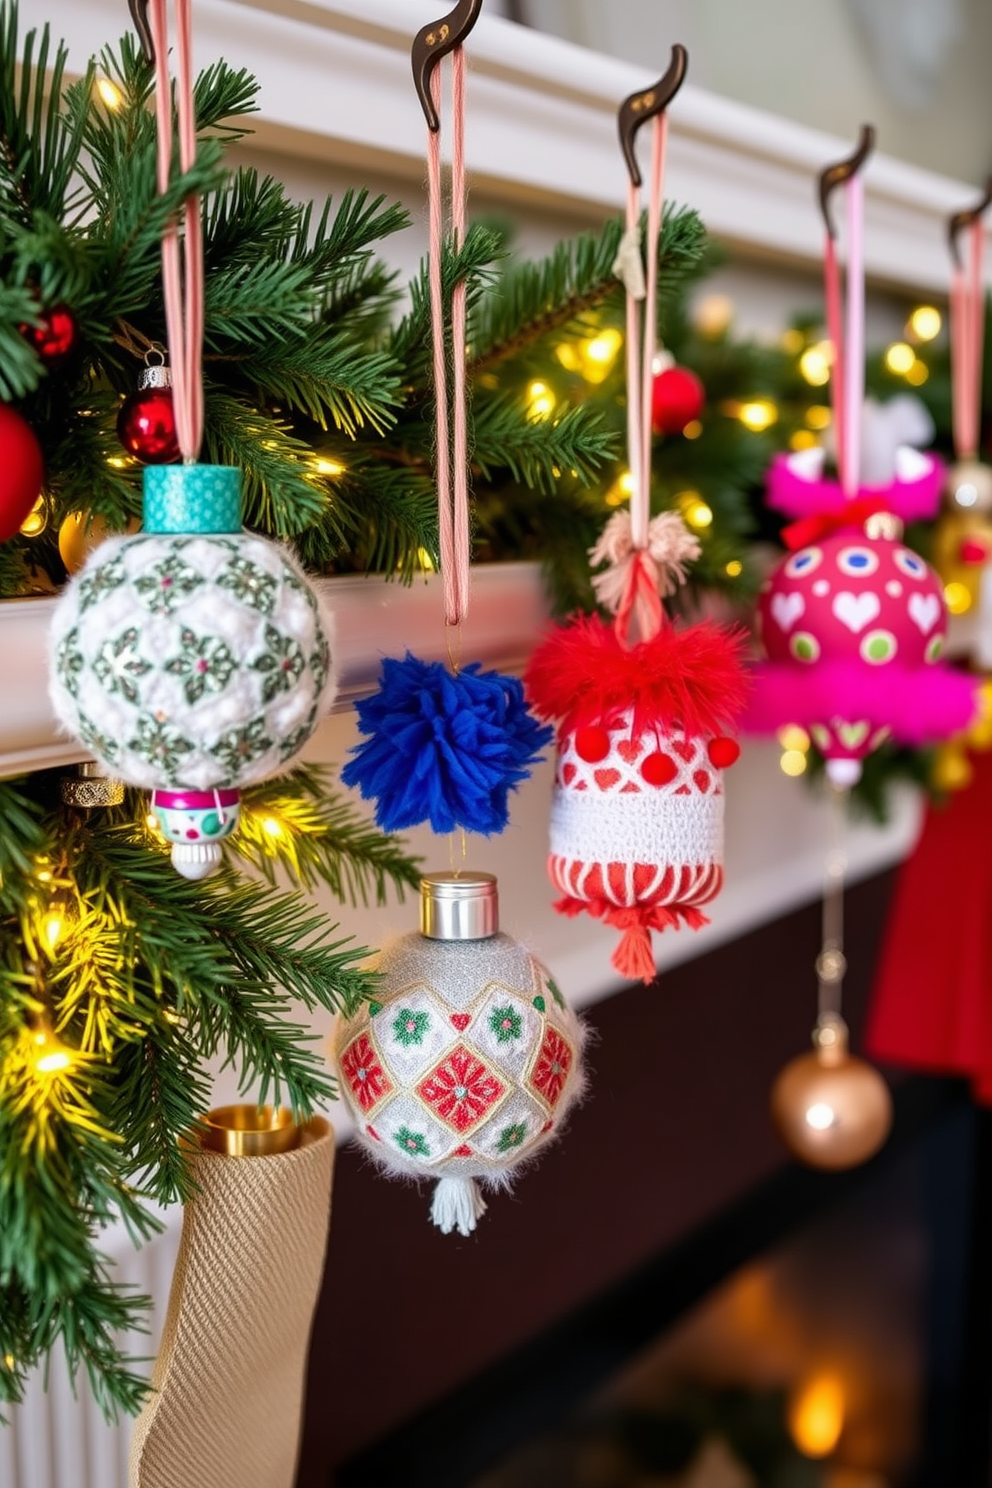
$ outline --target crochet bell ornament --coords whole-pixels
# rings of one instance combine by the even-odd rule
[[[229,466],[149,466],[144,473],[144,532],[105,540],[60,596],[51,626],[50,696],[59,721],[114,777],[152,792],[152,805],[179,873],[194,880],[208,875],[221,860],[221,843],[237,826],[240,789],[285,768],[310,736],[332,701],[331,619],[288,549],[240,529],[240,471]]]
[[[634,549],[628,513],[614,515],[590,558],[611,566],[592,580],[601,603],[617,612],[613,625],[597,615],[577,617],[552,632],[532,658],[524,680],[537,713],[558,722],[558,752],[550,826],[549,876],[563,896],[555,906],[563,914],[590,913],[621,932],[612,961],[621,976],[649,981],[656,975],[650,931],[707,924],[702,907],[717,895],[723,884],[723,771],[737,760],[740,748],[729,733],[746,696],[740,637],[709,621],[681,627],[666,618],[661,600],[685,580],[685,564],[699,555],[699,545],[676,513],[665,513],[650,521],[647,549]],[[630,640],[633,625],[641,639]]]
[[[517,1172],[556,1137],[585,1083],[582,1062],[583,1029],[546,969],[521,944],[499,930],[496,878],[489,873],[428,874],[421,882],[421,931],[398,937],[374,963],[380,978],[375,997],[339,1022],[336,1044],[342,1091],[356,1121],[358,1142],[385,1171],[401,1176],[436,1180],[431,1218],[443,1232],[471,1233],[486,1207],[479,1187],[508,1188]]]

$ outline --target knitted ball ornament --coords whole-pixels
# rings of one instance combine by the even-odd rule
[[[516,1172],[559,1134],[565,1116],[583,1088],[582,1027],[544,966],[519,943],[496,929],[496,880],[490,874],[429,874],[422,883],[422,932],[403,935],[382,951],[375,965],[381,979],[374,998],[340,1021],[335,1042],[342,1092],[357,1122],[356,1139],[381,1167],[394,1175],[438,1179],[431,1216],[440,1229],[469,1234],[486,1208],[478,1187],[508,1188]]]
[[[459,828],[485,835],[501,832],[508,822],[508,793],[526,778],[552,737],[552,730],[538,723],[527,707],[520,680],[473,664],[453,673],[439,662],[423,662],[408,652],[404,660],[384,659],[377,692],[356,704],[360,731],[368,737],[351,751],[353,757],[340,773],[345,784],[359,788],[364,798],[376,800],[375,822],[386,831],[398,831],[428,821],[435,833],[444,834]]]
[[[145,533],[106,539],[60,596],[51,627],[50,695],[59,720],[112,774],[135,786],[149,788],[177,867],[189,877],[202,877],[220,858],[217,842],[234,828],[239,788],[282,770],[302,747],[329,706],[334,690],[330,648],[331,621],[291,553],[266,539],[239,530],[240,472],[225,467],[161,466],[145,473]]]
[[[557,765],[550,825],[549,876],[564,896],[555,907],[569,916],[588,911],[623,933],[612,963],[623,976],[651,981],[656,973],[649,932],[686,924],[695,929],[708,922],[699,907],[715,897],[723,883],[723,771],[737,759],[740,749],[727,734],[746,694],[739,636],[708,622],[680,629],[666,623],[651,639],[627,646],[614,626],[595,616],[580,616],[553,632],[536,652],[525,674],[525,685],[539,715],[559,720]]]

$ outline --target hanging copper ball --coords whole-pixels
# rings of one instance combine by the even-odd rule
[[[797,1159],[815,1168],[840,1171],[860,1165],[882,1148],[892,1124],[892,1102],[887,1083],[873,1066],[848,1052],[846,1027],[840,1019],[828,1019],[814,1033],[815,1050],[790,1061],[778,1075],[771,1092],[772,1119],[783,1142]],[[821,1041],[824,1030],[830,1034],[826,1042]]]

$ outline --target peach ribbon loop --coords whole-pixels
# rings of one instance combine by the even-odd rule
[[[456,628],[466,618],[469,600],[470,540],[466,345],[467,286],[463,278],[453,287],[450,305],[452,382],[449,407],[448,374],[443,276],[444,235],[441,148],[441,61],[450,54],[452,77],[452,149],[450,198],[451,242],[456,253],[464,244],[466,225],[465,131],[465,60],[463,44],[481,12],[482,0],[462,0],[444,19],[421,29],[414,41],[411,54],[415,85],[428,125],[427,151],[429,234],[428,269],[436,414],[436,476],[438,495],[439,539],[445,625]]]
[[[202,442],[204,418],[202,364],[204,325],[204,272],[202,227],[199,196],[188,196],[180,214],[167,225],[162,242],[163,287],[178,442],[185,464],[196,463]],[[157,180],[160,194],[169,188],[173,150],[173,125],[168,53],[167,0],[148,0],[146,20],[154,57],[157,134]],[[191,0],[176,0],[176,102],[178,121],[179,168],[184,174],[194,166],[196,154],[196,128],[193,87]],[[139,29],[143,44],[147,48],[145,33]],[[142,11],[131,6],[136,19]]]

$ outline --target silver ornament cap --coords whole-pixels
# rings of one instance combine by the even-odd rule
[[[496,935],[499,927],[497,879],[492,873],[460,871],[427,874],[421,879],[420,920],[421,934],[429,939],[448,941],[478,940]]]
[[[154,389],[172,388],[173,382],[171,369],[163,363],[149,362],[138,375],[138,387],[139,391]]]

